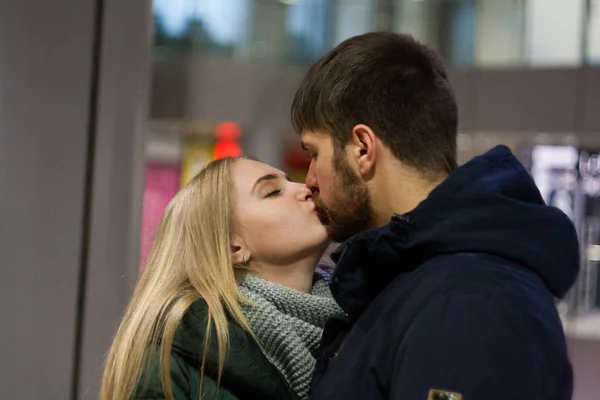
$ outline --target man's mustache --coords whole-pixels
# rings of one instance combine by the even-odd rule
[[[315,210],[317,214],[318,217],[323,224],[328,224],[329,220],[329,216],[327,208],[323,203],[317,193],[313,194],[313,200],[315,204]]]
[[[315,209],[316,207],[317,211],[326,211],[326,207],[323,203],[318,192],[315,192],[313,195],[313,200],[315,204]]]

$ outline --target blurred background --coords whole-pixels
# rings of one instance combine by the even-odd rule
[[[408,33],[438,49],[446,60],[460,107],[459,156],[461,163],[499,143],[509,145],[531,171],[547,202],[564,210],[575,221],[582,243],[582,269],[577,285],[560,305],[575,371],[576,400],[598,400],[600,391],[600,42],[600,0],[154,0],[52,0],[0,1],[0,322],[0,399],[98,399],[103,359],[153,239],[154,232],[166,204],[185,182],[210,160],[227,155],[245,153],[282,168],[299,181],[304,178],[308,162],[290,125],[289,110],[296,88],[310,65],[334,46],[349,37],[377,29]]]

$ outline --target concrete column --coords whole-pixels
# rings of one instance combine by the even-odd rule
[[[151,0],[124,1],[120,0],[104,0],[104,12],[99,71],[99,87],[96,108],[96,139],[94,159],[92,199],[90,214],[89,250],[84,292],[83,310],[80,323],[80,352],[77,393],[79,399],[98,400],[105,357],[138,277],[139,255],[139,246],[145,163],[145,149],[148,120],[152,37]]]
[[[83,222],[87,192],[88,142],[92,136],[90,124],[91,88],[94,77],[93,55],[96,19],[96,0],[57,0],[48,2],[21,0],[16,2],[0,1],[0,192],[0,317],[3,327],[0,331],[0,399],[68,399],[72,391],[77,319],[77,298],[82,256]]]
[[[55,0],[51,2],[20,0],[16,2],[0,2],[0,192],[0,317],[3,327],[0,331],[0,399],[59,399],[98,398],[97,390],[105,354],[127,299],[137,270],[137,208],[141,207],[141,176],[143,172],[143,123],[146,119],[150,37],[150,0],[127,2],[117,0]]]

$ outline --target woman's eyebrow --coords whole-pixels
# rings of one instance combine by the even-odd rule
[[[274,173],[270,173],[262,176],[258,178],[254,184],[251,192],[254,192],[255,188],[262,182],[267,181],[280,179],[282,177],[279,175]],[[284,177],[287,181],[291,181],[290,177],[286,174],[285,173]]]

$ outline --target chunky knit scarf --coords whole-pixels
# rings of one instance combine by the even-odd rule
[[[294,392],[302,399],[307,398],[316,361],[315,359],[325,323],[332,316],[342,311],[334,300],[325,279],[317,275],[311,294],[305,293],[281,286],[248,274],[240,284],[240,291],[253,302],[253,306],[244,307],[244,314],[257,338],[261,343],[266,357],[284,376]]]

